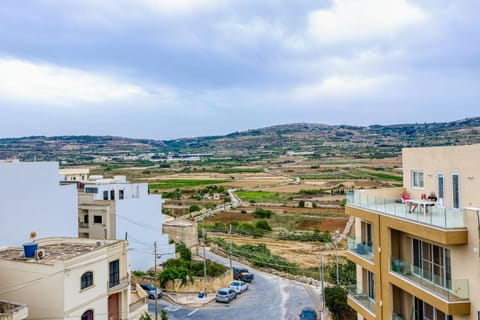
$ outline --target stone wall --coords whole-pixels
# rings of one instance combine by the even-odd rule
[[[196,293],[204,291],[204,277],[194,277],[194,281],[192,285],[189,281],[185,286],[181,286],[181,279],[175,279],[174,283],[170,281],[166,286],[166,290],[179,293]],[[233,272],[229,269],[222,275],[218,277],[208,277],[207,275],[206,290],[208,292],[217,292],[221,288],[228,287],[231,281],[233,281]]]

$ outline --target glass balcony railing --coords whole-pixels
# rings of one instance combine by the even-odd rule
[[[439,275],[434,274],[406,261],[392,257],[391,260],[391,271],[396,274],[405,279],[412,282],[426,290],[448,301],[453,302],[469,300],[469,286],[468,279],[451,280]]]
[[[422,212],[419,208],[409,213],[409,206],[401,201],[400,197],[396,198],[388,198],[377,195],[373,192],[371,193],[366,190],[358,191],[350,192],[347,195],[347,205],[377,211],[381,213],[430,225],[446,229],[464,228],[465,226],[463,213],[457,209],[449,209],[435,205],[424,209],[428,212]]]
[[[371,245],[369,245],[363,241],[358,241],[352,237],[348,237],[347,240],[347,249],[348,251],[360,256],[365,259],[373,263],[374,261],[373,249]]]
[[[349,286],[348,287],[349,297],[356,302],[361,305],[372,313],[375,314],[376,312],[376,308],[375,301],[369,297],[360,288],[355,285],[351,285]]]

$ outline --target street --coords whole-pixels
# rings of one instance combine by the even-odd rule
[[[205,307],[195,308],[172,305],[168,303],[163,298],[158,301],[158,310],[165,309],[168,311],[168,316],[170,320],[187,319],[206,319],[204,320],[229,319],[243,320],[252,319],[299,319],[298,315],[304,306],[311,306],[318,307],[320,297],[310,288],[302,284],[265,273],[252,268],[248,267],[251,272],[255,274],[255,280],[249,285],[249,289],[228,304],[212,302]],[[229,265],[228,259],[222,258],[207,251],[207,257],[225,265]],[[149,311],[153,312],[154,308],[153,301],[149,301]],[[242,264],[233,263],[234,267]]]

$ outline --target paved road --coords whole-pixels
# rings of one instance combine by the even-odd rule
[[[298,319],[298,315],[303,306],[313,306],[319,303],[319,298],[311,289],[299,283],[261,272],[255,269],[249,268],[254,274],[255,278],[254,282],[249,285],[249,289],[240,295],[229,304],[218,303],[214,301],[209,304],[205,307],[199,308],[182,307],[172,305],[162,299],[158,303],[159,307],[159,311],[164,307],[168,312],[168,316],[170,320],[188,319],[207,320],[227,319],[244,320],[269,319],[280,320]],[[228,260],[208,252],[207,257],[229,266]],[[154,308],[153,301],[149,302],[149,311],[153,312]],[[240,264],[234,263],[234,267]]]

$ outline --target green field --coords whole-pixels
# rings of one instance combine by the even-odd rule
[[[185,188],[198,186],[218,184],[228,182],[224,180],[203,180],[183,179],[170,179],[166,180],[162,180],[155,183],[149,184],[149,190],[160,189],[164,189]]]
[[[275,192],[253,191],[237,191],[236,193],[238,197],[240,197],[243,201],[259,203],[284,203],[290,195],[290,194],[281,193]]]

